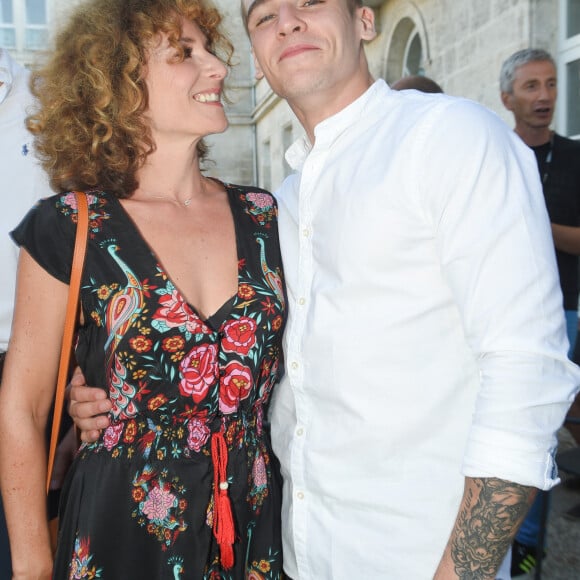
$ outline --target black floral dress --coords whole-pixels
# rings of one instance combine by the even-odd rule
[[[117,199],[103,192],[89,192],[90,230],[81,294],[85,325],[80,329],[76,357],[89,383],[106,389],[113,404],[111,425],[96,443],[82,446],[70,471],[61,498],[59,544],[55,565],[54,580],[102,578],[106,580],[177,579],[274,579],[283,578],[280,525],[281,483],[276,459],[272,453],[266,415],[270,396],[281,368],[281,339],[285,318],[285,296],[278,239],[276,206],[272,195],[258,189],[226,185],[235,225],[239,268],[237,294],[207,321],[202,319],[180,293]],[[51,275],[68,282],[77,215],[74,195],[64,193],[39,202],[12,234]]]

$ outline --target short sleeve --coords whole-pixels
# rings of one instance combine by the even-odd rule
[[[71,201],[71,194],[62,194],[40,200],[29,211],[19,224],[10,234],[15,243],[26,250],[41,267],[52,276],[65,283],[69,284],[76,228],[77,212],[74,194]]]

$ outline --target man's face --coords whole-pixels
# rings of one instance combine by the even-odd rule
[[[274,92],[295,104],[303,98],[312,95],[327,96],[331,101],[341,90],[348,94],[350,85],[360,77],[368,78],[368,71],[360,41],[374,38],[374,15],[369,8],[359,7],[352,11],[346,0],[242,0],[243,8],[248,17],[248,30],[259,76],[264,75]]]
[[[502,93],[502,102],[507,109],[513,112],[517,125],[524,125],[533,129],[549,128],[553,117],[557,95],[557,79],[555,67],[550,61],[535,61],[523,65],[516,69],[512,93]]]

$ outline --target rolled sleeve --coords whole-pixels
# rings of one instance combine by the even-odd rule
[[[476,116],[480,122],[468,124],[469,105],[462,104],[449,115],[441,138],[449,139],[450,133],[456,139],[458,155],[452,166],[442,158],[434,139],[428,152],[431,167],[449,167],[439,174],[441,194],[428,203],[432,219],[436,222],[438,248],[444,276],[452,292],[460,314],[466,339],[479,365],[481,379],[463,462],[463,474],[472,477],[495,477],[547,490],[559,482],[554,459],[557,443],[556,434],[580,384],[579,368],[567,359],[568,344],[553,244],[536,164],[531,151],[493,114]],[[467,125],[473,133],[467,143],[464,129]]]

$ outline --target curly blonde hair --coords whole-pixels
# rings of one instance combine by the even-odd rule
[[[220,30],[221,15],[209,0],[86,0],[74,10],[66,25],[57,35],[54,50],[46,64],[32,74],[31,89],[38,101],[38,107],[28,119],[29,130],[34,134],[37,153],[50,178],[52,187],[58,191],[101,188],[121,198],[128,197],[139,185],[135,174],[155,147],[145,113],[148,107],[148,93],[144,78],[148,51],[160,33],[167,34],[171,44],[183,60],[183,48],[179,42],[182,18],[196,23],[207,37],[210,50],[229,66],[233,52],[231,44]],[[200,161],[207,156],[207,148],[201,140],[198,145]]]

